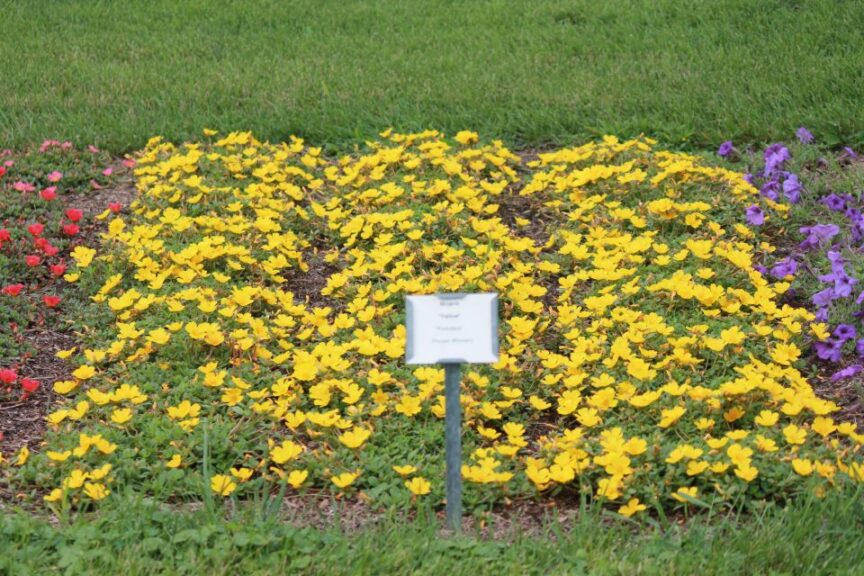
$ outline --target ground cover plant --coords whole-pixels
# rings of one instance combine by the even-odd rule
[[[54,391],[69,399],[47,418],[52,428],[39,454],[18,453],[5,472],[24,498],[42,498],[61,513],[94,505],[121,489],[164,500],[255,499],[277,492],[326,493],[382,506],[435,508],[443,498],[441,444],[443,373],[433,367],[405,368],[402,298],[406,293],[495,290],[502,296],[502,359],[497,365],[467,371],[464,394],[467,502],[474,510],[513,500],[556,497],[590,499],[623,516],[643,517],[697,506],[723,510],[810,494],[820,497],[862,481],[861,436],[853,423],[833,420],[836,404],[817,395],[800,371],[802,350],[831,336],[815,314],[782,301],[791,285],[754,267],[774,249],[761,225],[740,218],[755,206],[776,222],[789,218],[789,207],[760,193],[742,174],[708,164],[697,157],[663,151],[651,139],[604,140],[523,157],[464,130],[448,140],[435,131],[406,135],[387,131],[353,155],[330,159],[298,138],[277,146],[259,142],[246,132],[220,136],[208,130],[206,142],[174,145],[155,137],[137,158],[136,176],[140,193],[129,214],[109,215],[102,248],[77,247],[66,278],[92,299],[84,343],[61,354],[73,362],[72,378],[54,383]]]
[[[118,0],[3,2],[0,36],[14,40],[0,44],[0,61],[17,63],[4,67],[0,93],[0,138],[5,146],[20,147],[56,137],[82,139],[121,154],[138,149],[155,133],[177,142],[196,138],[202,126],[254,131],[259,137],[279,142],[296,133],[318,144],[342,148],[374,136],[384,126],[396,126],[404,131],[437,128],[453,133],[467,126],[516,146],[584,141],[610,132],[628,138],[644,132],[674,146],[715,147],[723,140],[767,143],[790,135],[803,121],[829,145],[864,143],[862,100],[864,5],[855,1],[784,0],[707,2],[696,0],[621,1],[563,0],[453,2],[449,0],[320,3],[307,0],[260,0],[214,7],[207,1],[129,3]]]

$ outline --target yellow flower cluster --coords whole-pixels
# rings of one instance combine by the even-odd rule
[[[752,267],[760,255],[774,249],[739,221],[745,207],[757,201],[783,218],[782,208],[762,198],[739,174],[707,165],[697,157],[658,150],[649,138],[622,142],[614,138],[520,158],[498,141],[484,146],[473,132],[460,132],[453,143],[434,131],[404,135],[388,131],[357,154],[331,159],[296,137],[278,146],[259,142],[247,133],[234,133],[213,143],[176,146],[154,138],[139,157],[136,175],[140,195],[130,215],[111,219],[100,254],[78,249],[70,279],[90,283],[94,303],[113,318],[109,337],[96,349],[85,350],[72,381],[56,383],[56,392],[69,395],[69,405],[50,415],[53,450],[97,430],[122,447],[112,472],[148,488],[148,474],[199,474],[203,438],[209,433],[211,456],[221,474],[211,477],[211,490],[226,497],[251,480],[362,490],[393,481],[415,497],[443,490],[440,446],[413,439],[419,430],[440,429],[444,410],[442,369],[404,366],[404,295],[440,292],[495,291],[501,298],[501,356],[496,365],[466,367],[462,395],[467,453],[462,473],[470,488],[495,494],[579,491],[608,502],[629,517],[651,501],[661,505],[831,487],[864,476],[856,457],[864,438],[853,425],[832,420],[836,405],[817,396],[797,368],[805,340],[825,331],[808,312],[782,302],[788,283],[769,281]],[[74,458],[44,462],[61,478]],[[66,491],[94,472],[82,472],[59,489]],[[422,467],[425,476],[404,480]]]

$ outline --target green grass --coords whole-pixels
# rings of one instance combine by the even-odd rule
[[[702,516],[683,527],[676,525],[636,530],[631,525],[587,511],[565,524],[550,520],[533,535],[508,533],[494,540],[473,532],[446,538],[432,518],[405,523],[397,517],[382,517],[373,525],[350,533],[337,526],[327,529],[300,528],[273,518],[262,520],[246,509],[230,514],[219,511],[180,512],[139,501],[119,501],[92,517],[80,516],[57,527],[33,516],[5,511],[0,518],[0,573],[12,576],[20,574],[217,574],[445,574],[478,576],[485,574],[662,574],[740,575],[761,574],[861,574],[864,568],[860,545],[864,532],[864,508],[861,498],[833,496],[825,501],[805,500],[785,510],[773,507],[742,520],[732,517],[710,520]]]
[[[197,136],[203,127],[250,130],[273,141],[294,133],[337,148],[361,140],[390,125],[403,130],[431,127],[451,132],[467,127],[520,146],[585,138],[602,132],[630,136],[644,132],[681,147],[715,145],[729,137],[743,143],[788,138],[800,124],[808,125],[824,143],[864,144],[864,4],[853,1],[734,0],[718,2],[668,0],[604,2],[593,0],[512,2],[492,0],[474,2],[397,0],[329,2],[258,0],[241,3],[159,0],[143,3],[103,0],[0,2],[0,62],[0,145],[21,146],[56,137],[96,143],[118,153],[139,147],[155,133],[176,141]]]

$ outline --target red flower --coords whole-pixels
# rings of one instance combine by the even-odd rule
[[[44,188],[40,193],[41,198],[46,201],[51,201],[55,199],[57,195],[56,192],[57,187],[55,186]]]
[[[0,167],[0,177],[4,176],[6,173],[6,168],[1,166]]]
[[[62,276],[66,272],[67,266],[62,262],[58,264],[50,265],[50,270],[53,276],[58,277]]]
[[[122,206],[120,203],[114,202],[113,203],[109,203],[108,206],[109,210],[113,213],[118,213],[122,210]]]
[[[17,373],[14,370],[6,368],[8,369],[0,369],[0,383],[7,385],[11,385],[16,381],[18,377]]]
[[[38,266],[41,262],[41,258],[37,255],[29,255],[25,257],[25,261],[28,267],[33,267]]]
[[[75,224],[68,224],[64,225],[62,229],[64,234],[68,236],[75,236],[81,229]]]
[[[39,237],[44,230],[44,226],[39,223],[35,223],[30,225],[27,229],[30,234],[35,237]]]
[[[24,287],[24,284],[11,284],[13,285],[8,285],[2,288],[2,293],[11,296],[18,296]]]
[[[11,234],[9,230],[4,228],[0,228],[0,241],[10,241],[11,239]]]
[[[82,211],[78,209],[68,208],[65,213],[68,219],[73,222],[78,222],[82,219],[83,215]]]
[[[59,248],[58,248],[54,246],[47,242],[44,248],[44,253],[48,256],[52,256],[56,255],[59,251]]]
[[[60,303],[61,299],[59,296],[49,295],[45,295],[47,296],[43,296],[43,301],[45,305],[49,308],[55,308]]]
[[[23,378],[20,383],[22,388],[26,394],[31,394],[35,392],[39,389],[40,384],[37,380],[29,378]]]

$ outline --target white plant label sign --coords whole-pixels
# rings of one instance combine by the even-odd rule
[[[494,293],[478,293],[474,294],[453,293],[445,294],[406,296],[406,364],[417,364],[494,363],[498,361],[498,295]]]

